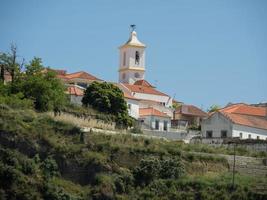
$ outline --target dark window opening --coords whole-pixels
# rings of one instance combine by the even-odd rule
[[[221,138],[226,138],[227,136],[227,131],[226,130],[222,130],[221,133]]]
[[[164,131],[167,131],[168,127],[168,121],[164,121],[164,129],[163,127]]]
[[[212,138],[213,134],[213,132],[211,131],[206,131],[206,137],[208,138]]]
[[[155,129],[158,130],[159,130],[159,120],[156,120],[155,123]]]
[[[140,56],[138,51],[136,51],[135,54],[135,64],[139,65],[140,61]]]

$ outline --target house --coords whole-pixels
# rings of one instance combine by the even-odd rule
[[[201,128],[203,137],[209,139],[214,142],[217,139],[231,138],[250,139],[258,139],[267,140],[267,111],[265,107],[257,107],[241,103],[239,104],[233,104],[217,111],[213,113],[206,119],[202,121]]]
[[[140,108],[139,111],[139,120],[143,126],[148,126],[144,128],[149,128],[153,130],[164,131],[169,131],[170,127],[171,117],[166,114],[155,109],[151,107],[147,108]]]
[[[86,72],[82,71],[77,72],[68,74],[67,75],[66,71],[62,70],[55,70],[57,73],[57,77],[59,78],[66,84],[78,85],[84,88],[88,88],[86,87],[92,83],[92,82],[97,81],[102,81],[102,80]]]
[[[83,87],[76,85],[68,85],[67,88],[66,94],[68,94],[70,99],[70,102],[77,105],[82,105],[82,100],[84,93],[85,89]]]
[[[172,126],[174,128],[186,128],[189,126],[198,126],[201,124],[202,120],[209,116],[208,115],[208,114],[197,107],[193,105],[191,105],[181,104],[181,105],[177,107],[173,113]]]

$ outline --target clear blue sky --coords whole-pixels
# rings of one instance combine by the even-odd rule
[[[225,105],[229,102],[238,102],[255,103],[267,100],[267,0],[261,0],[156,0],[56,0],[30,0],[24,1],[16,0],[0,0],[0,51],[8,51],[11,42],[16,43],[18,47],[19,55],[28,61],[35,56],[41,57],[45,65],[55,68],[66,69],[70,72],[84,70],[105,80],[112,81],[118,81],[118,46],[124,43],[129,38],[129,24],[136,24],[139,39],[147,45],[146,54],[146,79],[163,91],[172,96],[176,94],[175,98],[186,103],[201,106],[205,109],[213,104]]]

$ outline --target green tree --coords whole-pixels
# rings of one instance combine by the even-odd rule
[[[26,65],[26,70],[24,74],[18,79],[13,83],[11,87],[12,93],[17,93],[22,92],[25,98],[33,100],[35,109],[39,111],[59,110],[63,107],[66,102],[66,96],[64,92],[65,90],[64,86],[58,78],[57,80],[55,73],[51,71],[45,72],[42,63],[42,59],[34,57],[30,62],[30,63]]]
[[[118,127],[124,127],[131,126],[132,124],[132,119],[129,117],[126,103],[123,96],[123,92],[117,87],[113,84],[105,82],[102,83],[98,82],[93,82],[86,90],[84,96],[82,100],[83,105],[87,107],[90,106],[97,110],[101,112],[112,114],[116,116],[116,122]]]
[[[6,53],[0,53],[0,76],[1,82],[4,82],[4,77],[5,71],[9,72],[10,73],[12,82],[14,82],[14,81],[16,77],[20,72],[20,69],[23,64],[23,61],[20,65],[17,61],[17,49],[16,45],[12,44],[11,45],[10,52]]]
[[[210,107],[207,111],[210,112],[214,112],[218,111],[221,107],[218,105],[215,104],[211,106]]]

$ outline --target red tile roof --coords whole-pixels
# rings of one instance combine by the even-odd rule
[[[221,109],[219,110],[221,111],[229,113],[242,114],[248,115],[259,116],[263,117],[266,116],[266,108],[262,107],[251,106],[246,104],[242,104],[243,103],[239,104],[234,104]]]
[[[94,80],[101,80],[97,78],[96,77],[86,72],[82,71],[79,72],[71,73],[72,74],[67,74],[66,73],[65,78],[69,79],[73,79],[77,78],[81,79]]]
[[[152,87],[148,87],[140,85],[122,84],[126,87],[132,92],[141,93],[150,94],[162,96],[169,96],[159,91]]]
[[[123,92],[124,96],[124,98],[136,100],[140,101],[138,100],[140,99],[136,98],[130,94],[126,92]]]
[[[71,95],[82,96],[84,95],[84,90],[83,90],[80,88],[74,85],[70,86],[68,86],[67,91],[68,89],[67,93]]]
[[[148,87],[155,87],[151,85],[148,81],[144,80],[139,80],[135,82],[134,85],[138,85]]]
[[[139,111],[139,115],[140,117],[147,116],[154,116],[165,117],[170,118],[170,116],[168,116],[168,115],[164,113],[159,111],[159,110],[152,108],[140,108]]]
[[[263,118],[259,117],[257,117],[250,115],[237,114],[231,113],[224,113],[220,111],[223,115],[232,121],[233,123],[246,126],[262,129],[266,129],[267,131],[267,120]]]
[[[262,129],[267,129],[267,120],[266,116],[267,108],[251,106],[246,104],[234,104],[223,108],[218,111],[234,123],[246,126]]]
[[[176,107],[175,113],[187,115],[193,116],[206,117],[208,116],[208,114],[197,107],[193,105],[186,105],[184,104],[182,105],[177,108]]]

